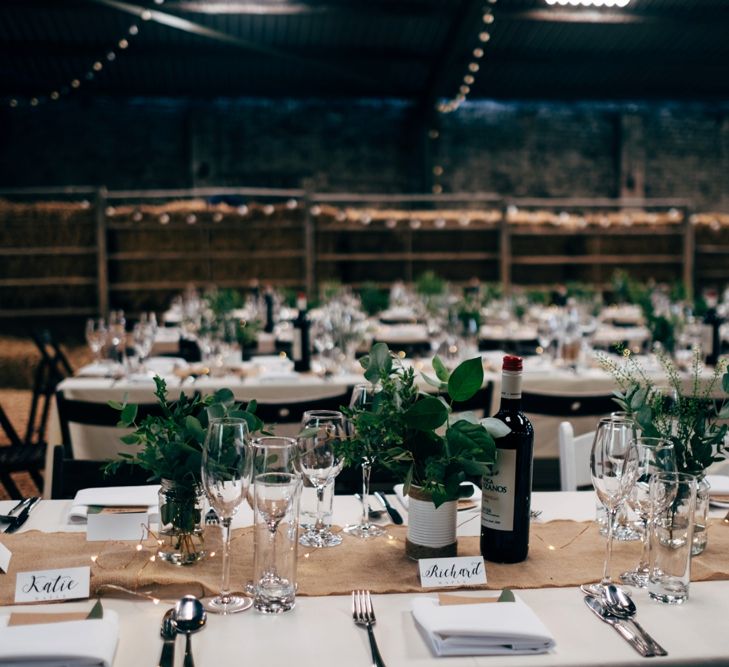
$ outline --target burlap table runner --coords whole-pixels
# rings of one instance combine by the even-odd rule
[[[178,567],[152,558],[155,552],[153,541],[145,542],[140,551],[130,542],[87,542],[83,533],[44,533],[35,531],[2,537],[2,541],[13,553],[9,574],[0,576],[0,604],[13,604],[16,572],[71,567],[87,564],[91,567],[91,594],[118,595],[120,588],[172,599],[188,592],[200,596],[217,593],[220,582],[221,568],[219,530],[208,530],[206,545],[216,555],[192,566]],[[400,593],[421,591],[416,563],[408,559],[404,552],[406,527],[389,526],[385,537],[366,541],[347,536],[339,547],[324,549],[299,548],[298,591],[299,595],[318,596],[349,593],[354,589],[367,588],[376,593]],[[575,586],[600,579],[605,550],[605,541],[594,522],[554,521],[546,524],[532,524],[529,557],[524,563],[508,565],[487,563],[488,588],[538,588]],[[709,528],[708,549],[692,563],[692,581],[729,580],[729,527],[715,520]],[[253,535],[252,527],[234,531],[232,542],[231,583],[239,590],[252,577]],[[612,572],[616,573],[634,567],[641,548],[637,542],[614,542]],[[458,555],[477,555],[480,550],[478,537],[460,537],[458,544]]]

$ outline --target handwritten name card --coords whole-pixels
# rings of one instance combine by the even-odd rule
[[[10,550],[2,544],[0,542],[0,571],[7,573],[12,555]]]
[[[17,573],[16,580],[15,603],[76,599],[88,598],[90,587],[90,566],[82,567]]]
[[[487,580],[484,561],[482,557],[471,556],[467,557],[443,558],[423,559],[419,560],[419,567],[421,584],[423,588],[445,587],[455,587],[465,585],[485,584]]]

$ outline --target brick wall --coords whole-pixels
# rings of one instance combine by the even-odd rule
[[[32,109],[6,109],[0,112],[0,187],[84,184],[106,184],[110,189],[228,185],[298,187],[304,179],[313,179],[321,189],[379,192],[422,191],[431,184],[423,180],[422,145],[409,105],[395,102],[260,101],[234,100],[204,103],[191,101],[86,99],[80,98]],[[439,179],[445,191],[488,191],[517,196],[614,196],[627,191],[648,196],[684,196],[693,198],[700,209],[729,208],[729,104],[481,102],[466,104],[459,112],[440,118],[440,137],[429,145],[432,161],[445,169]]]

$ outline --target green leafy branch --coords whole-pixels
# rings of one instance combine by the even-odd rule
[[[235,401],[232,391],[226,388],[204,397],[197,393],[190,397],[181,392],[176,402],[168,401],[166,383],[162,378],[155,376],[155,396],[160,407],[160,415],[149,415],[137,424],[138,406],[134,404],[110,402],[110,406],[120,411],[119,427],[134,428],[134,432],[121,438],[122,443],[138,448],[135,453],[121,452],[119,458],[106,464],[105,471],[112,474],[123,465],[135,465],[150,473],[149,481],[167,479],[182,485],[197,486],[200,482],[201,458],[207,427],[211,419],[226,417],[245,419],[250,434],[263,430],[263,423],[255,414],[256,402],[252,401],[244,408]]]
[[[362,361],[366,379],[377,387],[370,405],[346,409],[347,415],[354,426],[354,435],[343,444],[345,460],[352,465],[367,456],[403,479],[406,494],[413,485],[430,494],[436,507],[447,501],[473,494],[472,486],[460,486],[468,477],[481,476],[489,472],[496,455],[494,438],[504,436],[510,430],[501,421],[491,419],[479,420],[472,414],[453,415],[453,404],[469,400],[481,388],[483,381],[483,367],[480,357],[463,362],[451,373],[437,356],[432,362],[437,377],[423,376],[424,380],[438,390],[438,396],[420,392],[415,384],[415,375],[412,367],[405,367],[384,343],[377,343]]]

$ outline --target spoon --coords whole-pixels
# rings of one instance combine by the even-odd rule
[[[613,584],[609,584],[605,589],[604,600],[610,612],[619,618],[629,619],[653,651],[658,655],[663,656],[667,655],[666,650],[655,641],[643,628],[634,617],[637,611],[636,606],[629,594],[623,589]]]
[[[183,631],[186,635],[186,645],[184,659],[184,667],[194,667],[194,662],[191,650],[191,634],[203,628],[206,622],[207,615],[201,602],[194,595],[186,595],[177,602],[174,611],[174,622],[178,633]]]
[[[159,663],[159,667],[173,667],[174,663],[175,641],[177,632],[174,619],[175,609],[171,608],[164,614],[160,630],[160,634],[164,641]]]

